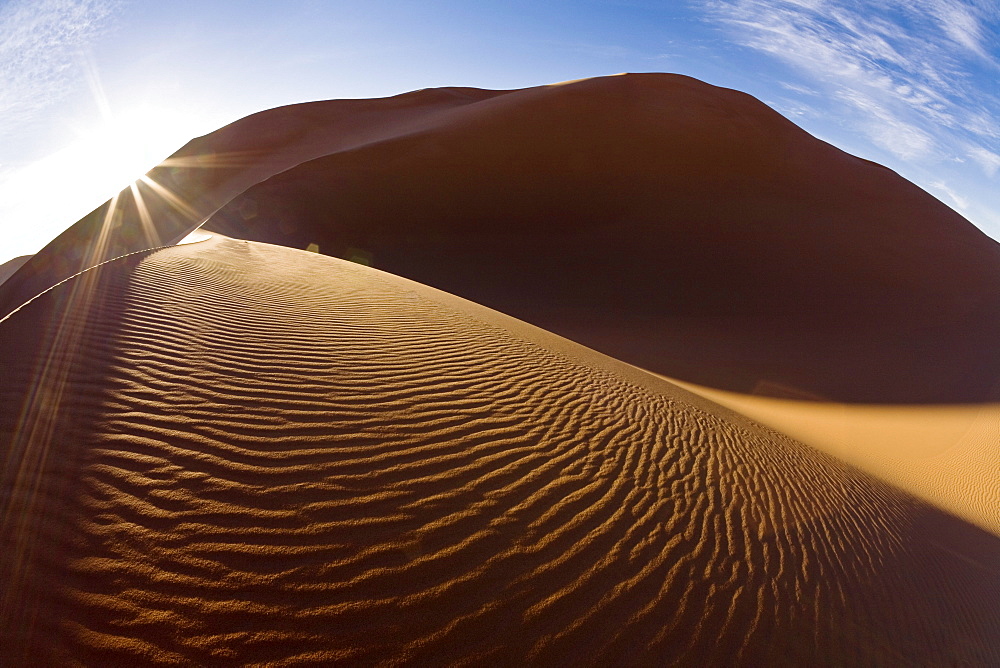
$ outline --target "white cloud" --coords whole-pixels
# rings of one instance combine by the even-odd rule
[[[950,203],[954,209],[964,216],[966,216],[970,205],[970,201],[958,193],[946,183],[942,181],[936,181],[929,184],[930,188],[943,199]]]
[[[969,149],[969,156],[982,167],[987,176],[994,177],[1000,169],[1000,155],[982,147],[974,146]]]
[[[0,6],[0,136],[12,134],[22,124],[31,120],[34,114],[63,98],[77,83],[79,54],[100,35],[107,26],[118,0],[16,0]]]
[[[853,152],[883,161],[900,174],[916,180],[941,199],[1000,238],[1000,205],[990,181],[1000,175],[1000,81],[1000,4],[995,0],[709,0],[703,4],[692,1],[710,21],[725,28],[732,42],[764,54],[789,67],[791,73],[774,72],[791,100],[783,100],[783,108],[795,110],[798,123],[823,129],[836,122],[841,146],[845,141],[859,149]]]
[[[964,129],[985,139],[1000,139],[1000,124],[997,123],[996,117],[984,111],[970,111],[964,120]]]
[[[890,109],[869,96],[849,90],[841,90],[835,96],[863,113],[863,120],[859,121],[859,126],[874,144],[905,160],[911,160],[931,153],[935,147],[934,139],[917,125],[901,119]]]
[[[808,87],[783,81],[778,84],[787,90],[800,95],[814,97],[818,95],[818,92]]]
[[[977,7],[973,5],[967,5],[951,0],[923,0],[913,4],[917,6],[923,6],[927,12],[935,18],[943,32],[955,43],[975,54],[986,59],[990,58],[983,45],[984,37],[984,32]]]
[[[822,87],[827,97],[842,101],[853,117],[852,124],[875,144],[905,160],[921,158],[946,159],[959,150],[953,133],[971,133],[986,141],[1000,138],[995,117],[1000,98],[974,79],[970,60],[1000,69],[1000,65],[988,50],[988,21],[1000,14],[1000,10],[988,10],[987,0],[873,0],[862,4],[841,0],[715,0],[709,4],[709,16],[729,26],[737,43],[770,55],[801,72],[809,88]],[[794,92],[793,84],[782,84]]]

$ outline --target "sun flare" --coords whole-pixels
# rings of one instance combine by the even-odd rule
[[[217,123],[196,113],[143,105],[138,105],[108,114],[99,125],[80,130],[75,141],[24,169],[15,177],[0,184],[0,218],[13,222],[8,233],[12,256],[35,252],[64,229],[129,185],[141,179],[143,175],[183,145],[191,138],[212,129]]]

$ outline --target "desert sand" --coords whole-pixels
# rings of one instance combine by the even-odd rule
[[[0,455],[1,655],[4,665],[623,665],[994,665],[1000,662],[1000,538],[995,532],[998,459],[989,414],[997,387],[998,246],[939,202],[891,172],[819,142],[752,98],[676,75],[629,75],[519,91],[431,90],[380,100],[317,102],[260,113],[192,142],[137,185],[69,229],[0,284]],[[926,457],[915,475],[892,477],[882,418],[830,439],[816,411],[830,401],[865,413],[864,401],[926,418],[947,410],[987,415],[972,447],[954,449],[956,465],[979,471],[944,499],[931,493],[961,476]],[[941,455],[936,441],[907,456]],[[206,221],[207,234],[176,242]]]
[[[1000,535],[1000,403],[942,405],[876,405],[782,399],[735,393],[666,379],[697,394],[867,471],[995,534]]]

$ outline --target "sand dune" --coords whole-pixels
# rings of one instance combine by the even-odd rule
[[[335,100],[292,105],[251,115],[203,137],[195,138],[138,181],[61,233],[0,292],[0,315],[8,313],[28,299],[64,279],[101,262],[130,253],[175,243],[206,221],[208,217],[247,188],[275,174],[313,158],[415,132],[436,124],[448,123],[451,109],[507,92],[457,88],[424,90],[376,100]]]
[[[7,280],[14,273],[29,260],[33,256],[28,255],[16,257],[0,265],[0,284]]]
[[[734,393],[672,380],[680,386],[871,473],[979,526],[1000,536],[1000,450],[1000,404],[950,405],[866,405],[782,399]]]
[[[627,75],[520,90],[433,89],[382,99],[310,103],[261,112],[194,141],[22,264],[0,267],[0,637],[0,663],[7,665],[621,665],[1000,665],[1000,534],[996,403],[1000,386],[1000,247],[935,199],[893,173],[820,142],[749,96],[675,75]]]
[[[908,403],[964,403],[1000,400],[1000,357],[994,344],[1000,334],[1000,247],[945,205],[884,167],[859,159],[816,139],[748,95],[677,75],[635,74],[508,91],[445,87],[376,100],[341,100],[294,105],[255,114],[188,144],[131,189],[78,223],[17,272],[0,292],[0,313],[6,313],[39,292],[96,262],[175,241],[210,217],[207,227],[228,235],[303,248],[315,242],[322,253],[359,260],[501,310],[657,373],[729,391],[779,393],[855,402]]]
[[[376,663],[583,664],[592,663],[805,665],[996,664],[999,660],[1000,541],[834,460],[672,385],[509,317],[401,278],[316,254],[219,237],[108,263],[59,286],[0,322],[4,370],[0,423],[4,440],[2,629],[7,662],[183,665]]]
[[[747,393],[782,387],[799,395],[854,402],[957,403],[1000,399],[1000,356],[994,343],[1000,336],[1000,246],[939,201],[887,169],[849,155],[811,136],[750,96],[679,76],[650,74],[607,77],[506,93],[471,103],[428,129],[334,152],[281,173],[233,199],[206,226],[232,236],[304,248],[314,242],[326,254],[372,262],[377,267],[488,305],[644,368],[698,384]]]

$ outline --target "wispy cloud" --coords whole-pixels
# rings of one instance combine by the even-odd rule
[[[0,138],[15,133],[26,123],[32,122],[37,113],[64,98],[81,80],[80,54],[107,28],[119,0],[16,0],[0,5]]]
[[[1000,170],[1000,155],[982,147],[976,146],[968,148],[969,156],[980,165],[985,172],[991,177],[995,176]]]
[[[918,12],[921,8],[936,20],[943,33],[956,44],[963,47],[972,53],[985,59],[991,59],[984,46],[985,31],[982,20],[989,14],[986,4],[972,4],[968,5],[952,0],[923,0],[913,4]]]
[[[981,151],[994,155],[999,151],[1000,130],[995,119],[1000,100],[996,87],[983,84],[1000,78],[1000,58],[992,52],[1000,9],[994,0],[871,0],[861,3],[848,0],[713,0],[707,4],[709,19],[727,27],[735,42],[774,57],[799,71],[809,88],[821,88],[828,97],[840,101],[850,113],[850,122],[872,142],[903,160],[941,160],[970,156],[993,175],[998,168]],[[969,146],[976,146],[981,153],[961,153]]]
[[[969,199],[961,195],[947,183],[943,181],[934,181],[929,184],[930,188],[957,211],[965,216],[970,204]]]

